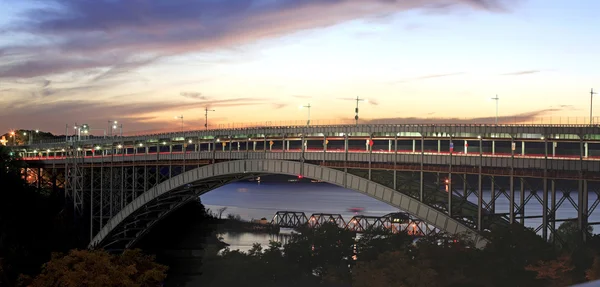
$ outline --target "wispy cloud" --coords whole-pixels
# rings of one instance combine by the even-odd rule
[[[23,77],[33,77],[96,68],[109,69],[98,77],[104,77],[122,73],[152,62],[155,58],[226,47],[230,47],[262,39],[284,35],[300,30],[329,26],[357,18],[372,17],[411,9],[453,4],[484,10],[497,10],[508,0],[412,0],[400,1],[378,0],[352,1],[310,0],[284,0],[280,1],[240,0],[207,1],[199,0],[141,1],[108,0],[47,0],[45,5],[28,11],[18,19],[25,19],[10,24],[7,33],[27,33],[41,38],[40,45],[0,47],[0,62],[5,66],[0,71],[0,78]],[[140,55],[151,60],[139,60]]]
[[[525,75],[539,73],[542,71],[538,70],[527,70],[525,71],[519,71],[507,73],[502,74],[500,75],[507,76],[514,76]]]
[[[302,99],[311,99],[312,97],[313,96],[301,95],[294,95],[291,97]]]
[[[456,73],[436,74],[426,75],[413,78],[405,79],[393,82],[394,83],[404,83],[408,82],[424,80],[438,78],[456,76],[466,74],[463,72],[456,72]]]
[[[366,100],[368,104],[377,106],[380,103],[377,100],[373,99],[362,99],[361,97],[361,100]],[[336,99],[340,100],[351,101],[355,101],[358,99],[354,98],[346,97],[343,97],[339,98]]]
[[[363,120],[364,123],[379,124],[494,124],[496,119],[494,115],[489,117],[464,118],[452,117],[448,118],[436,117],[403,117],[385,118],[367,119]],[[562,105],[557,108],[550,108],[542,109],[529,112],[498,117],[498,123],[501,124],[530,123],[530,122],[539,121],[541,117],[551,112],[555,112],[572,109],[572,107],[568,105]],[[433,115],[433,113],[429,113],[428,115]]]
[[[181,92],[180,95],[187,98],[199,100],[205,100],[209,99],[207,97],[202,95],[201,93],[197,92]]]

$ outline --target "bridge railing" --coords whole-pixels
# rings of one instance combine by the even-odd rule
[[[473,119],[465,118],[411,118],[393,119],[359,120],[360,126],[392,126],[396,125],[403,126],[445,126],[464,127],[487,126],[491,125],[500,127],[513,126],[544,126],[567,127],[590,127],[590,117],[499,117],[497,125],[494,118],[477,118]],[[209,125],[210,130],[229,130],[269,129],[282,128],[302,128],[307,126],[306,121],[298,120],[291,121],[269,121],[249,123],[232,123]],[[203,132],[206,129],[191,129],[193,130],[175,131],[171,131],[165,130],[153,132],[147,130],[141,131],[124,131],[124,137],[149,136],[169,137],[183,133],[191,134]],[[351,120],[337,119],[332,120],[311,120],[310,127],[326,127],[330,126],[345,127],[355,127],[355,121]],[[55,143],[72,142],[78,137],[70,134],[65,140],[65,135],[60,138],[47,140],[34,140],[32,144],[46,144]],[[99,136],[95,136],[82,141],[96,141],[103,138],[119,138],[119,136],[105,137]],[[592,123],[597,127],[600,123],[600,117],[594,117]]]

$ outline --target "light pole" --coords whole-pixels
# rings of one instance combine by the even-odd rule
[[[496,111],[495,120],[495,124],[498,125],[498,112],[499,98],[497,94],[494,98],[490,98],[493,100],[495,100],[496,104]]]
[[[205,125],[204,123],[205,129],[208,129],[208,112],[213,112],[216,110],[209,110],[208,107],[205,107]]]
[[[299,106],[300,109],[305,108],[309,109],[308,110],[307,126],[311,125],[310,124],[310,111],[311,107],[310,102],[308,105],[304,106],[303,105]]]
[[[120,135],[122,138],[122,131],[123,125],[118,123],[118,121],[114,120],[109,120],[108,122],[107,131],[109,131],[109,136],[112,137],[113,137],[113,130],[120,128]]]
[[[173,117],[176,119],[181,119],[181,123],[182,133],[184,130],[184,116],[182,115],[178,116]]]
[[[36,134],[39,133],[39,130],[26,130],[28,131],[24,131],[23,134],[24,136],[28,136],[28,142],[29,144],[33,144],[34,131]],[[29,131],[29,135],[28,133]]]
[[[113,137],[113,130],[115,130],[118,128],[120,129],[120,133],[119,136],[122,137],[123,126],[122,124],[118,124],[118,121],[113,121],[109,120],[108,122],[108,126],[109,136],[112,137]],[[112,127],[111,125],[112,123]]]
[[[590,92],[590,125],[593,125],[593,95],[598,93],[594,92],[593,87]]]
[[[358,122],[359,116],[358,117],[359,109],[359,102],[362,101],[368,102],[368,100],[366,99],[360,99],[358,95],[356,98],[355,119],[355,121],[357,126],[358,126]]]
[[[78,124],[76,122],[73,128],[77,131],[78,141],[82,140],[81,139],[81,134],[87,135],[88,134],[90,130],[88,125],[87,124],[83,124],[80,126],[76,125]]]
[[[16,146],[16,140],[15,133],[16,132],[12,131],[11,130],[10,135],[13,139],[13,146]]]

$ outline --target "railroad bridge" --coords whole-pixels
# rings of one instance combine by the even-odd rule
[[[600,159],[600,130],[599,126],[551,125],[431,125],[361,125],[261,127],[178,132],[121,137],[95,138],[73,136],[60,140],[15,147],[15,151],[28,161],[28,177],[31,183],[56,185],[56,178],[65,178],[65,189],[77,212],[89,219],[90,246],[120,248],[132,246],[162,218],[188,201],[195,200],[202,194],[229,183],[271,174],[281,174],[311,178],[355,190],[398,208],[442,231],[453,234],[466,233],[481,247],[486,243],[485,232],[494,226],[529,220],[542,221],[536,229],[545,239],[552,237],[561,221],[576,220],[581,230],[599,223],[590,221],[599,203]],[[576,210],[576,216],[558,218],[557,211],[567,205]],[[508,203],[504,211],[496,204],[501,198]]]

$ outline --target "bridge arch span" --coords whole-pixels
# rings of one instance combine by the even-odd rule
[[[473,239],[477,247],[483,247],[487,241],[478,233],[444,213],[407,195],[364,178],[327,167],[293,161],[277,160],[237,160],[217,163],[196,168],[173,177],[155,186],[139,196],[131,202],[110,219],[91,240],[89,247],[106,247],[116,242],[126,242],[122,246],[129,247],[135,243],[157,222],[166,215],[180,206],[202,194],[229,183],[252,177],[271,174],[298,175],[351,189],[369,196],[403,210],[443,231],[453,234],[466,233]],[[162,199],[167,204],[159,212],[154,214],[154,218],[141,226],[133,219],[141,213],[152,212],[152,207],[159,206]],[[179,197],[172,196],[178,194],[183,195]]]

